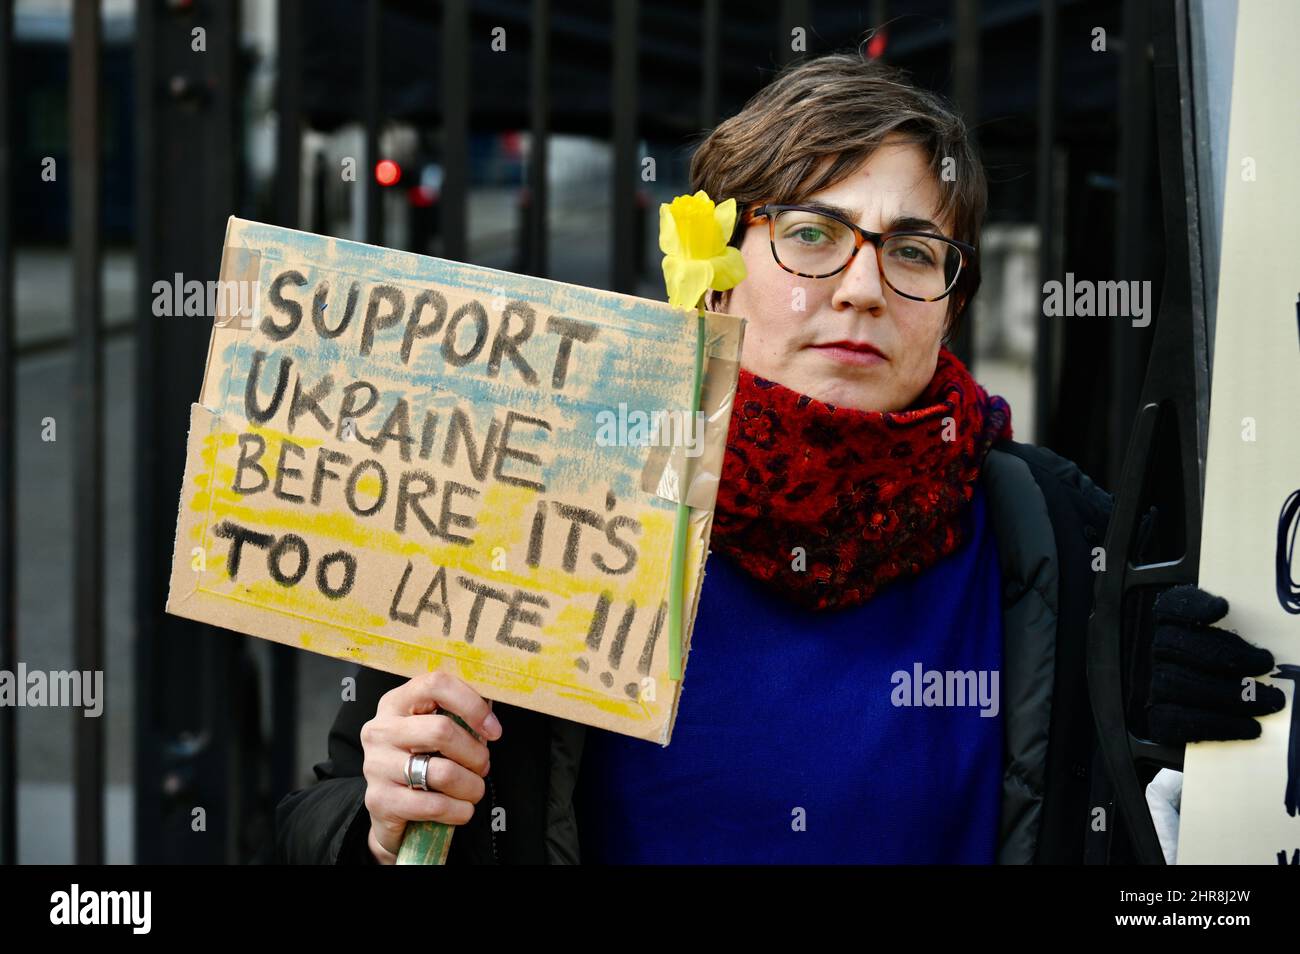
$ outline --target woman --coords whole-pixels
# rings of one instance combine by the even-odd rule
[[[985,202],[984,175],[961,121],[940,99],[857,55],[833,55],[791,67],[703,141],[692,161],[692,189],[738,200],[735,244],[745,259],[747,278],[710,305],[749,319],[708,564],[673,741],[667,749],[506,705],[491,706],[457,678],[438,673],[409,680],[360,669],[357,701],[343,704],[315,785],[286,797],[278,812],[279,857],[293,863],[392,863],[408,820],[431,819],[459,825],[448,862],[1078,862],[1087,828],[1094,747],[1083,665],[1094,547],[1102,541],[1112,500],[1067,460],[1011,439],[1010,408],[981,388],[945,346],[979,282],[976,249]],[[1224,680],[1158,679],[1150,723],[1167,740],[1258,734],[1248,715],[1280,708],[1280,696],[1262,696],[1253,711],[1223,701]],[[1186,638],[1237,639],[1209,626],[1227,607],[1193,588],[1164,607],[1157,642],[1195,669],[1196,649]],[[402,777],[409,754],[434,751],[429,792],[411,789]],[[435,705],[459,714],[489,745],[433,713]],[[1257,656],[1241,664],[1258,674],[1273,663]]]

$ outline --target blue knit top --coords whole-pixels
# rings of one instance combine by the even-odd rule
[[[1002,657],[1001,582],[995,541],[980,486],[965,514],[967,538],[959,549],[918,576],[887,584],[862,606],[814,613],[803,611],[717,553],[708,563],[676,724],[668,748],[603,730],[589,729],[575,797],[583,863],[992,863],[997,855],[1003,748],[1000,668]]]

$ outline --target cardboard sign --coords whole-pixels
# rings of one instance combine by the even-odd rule
[[[1300,238],[1294,225],[1300,190],[1292,165],[1300,149],[1300,125],[1277,98],[1277,91],[1300,89],[1300,64],[1292,42],[1300,23],[1300,8],[1272,0],[1237,5],[1237,25],[1225,195],[1221,274],[1217,309],[1200,586],[1229,600],[1230,614],[1218,624],[1273,652],[1277,676],[1259,681],[1281,688],[1289,700],[1285,710],[1260,718],[1261,737],[1251,741],[1199,743],[1186,746],[1179,840],[1178,863],[1300,864],[1300,722],[1296,707],[1300,657],[1300,604],[1296,598],[1300,561],[1297,540],[1300,449],[1297,385],[1300,380]]]
[[[742,319],[707,315],[706,378],[700,421],[690,421],[696,315],[656,302],[233,219],[225,243],[220,282],[245,306],[218,310],[199,402],[193,405],[167,612],[406,676],[446,668],[490,698],[668,745],[682,683],[669,680],[667,606],[676,500],[683,492],[691,505],[683,659],[687,659],[743,336]]]

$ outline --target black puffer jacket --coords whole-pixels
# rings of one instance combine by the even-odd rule
[[[1012,863],[1081,863],[1088,824],[1094,733],[1085,679],[1085,645],[1094,584],[1091,549],[1102,544],[1113,500],[1072,463],[1043,448],[1004,440],[989,453],[981,477],[998,546],[1003,585],[1004,649],[1002,674],[1005,752],[998,861]],[[503,738],[493,744],[488,789],[469,823],[456,832],[447,863],[576,863],[580,861],[579,822],[574,796],[586,729],[584,725],[498,703],[493,707],[503,726]],[[297,864],[374,863],[366,842],[371,820],[364,805],[363,753],[359,735],[362,725],[373,717],[379,697],[407,679],[371,669],[357,669],[357,700],[343,703],[329,736],[328,759],[314,767],[318,782],[283,798],[277,809],[277,861]],[[491,831],[492,808],[505,807],[507,831]]]

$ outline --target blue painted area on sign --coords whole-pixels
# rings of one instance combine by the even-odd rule
[[[241,239],[262,252],[258,320],[286,321],[289,317],[272,309],[267,296],[273,280],[291,266],[307,281],[284,285],[281,295],[303,307],[298,329],[284,342],[275,342],[258,332],[225,346],[221,358],[230,371],[218,411],[245,418],[245,388],[257,347],[267,354],[256,385],[259,401],[272,400],[282,358],[292,361],[286,404],[298,379],[305,392],[330,374],[334,380],[326,401],[337,411],[343,387],[355,381],[373,380],[379,401],[356,423],[357,431],[373,437],[400,399],[407,402],[412,433],[417,433],[426,410],[439,413],[440,429],[454,406],[468,414],[477,435],[485,435],[493,417],[508,409],[548,420],[554,425],[549,437],[539,429],[530,430],[530,447],[548,461],[541,480],[549,487],[585,488],[604,483],[620,498],[641,493],[640,475],[648,450],[641,446],[605,446],[600,450],[601,473],[591,473],[599,412],[624,407],[650,412],[674,410],[672,398],[685,405],[693,343],[682,338],[688,316],[659,303],[310,234],[246,222]],[[400,357],[406,319],[376,330],[370,353],[362,355],[359,346],[371,287],[383,283],[401,288],[408,301],[429,286],[485,297],[484,308],[491,315],[493,300],[526,302],[537,314],[533,335],[520,351],[540,380],[529,385],[507,355],[495,377],[486,373],[488,346],[484,346],[469,365],[457,368],[443,358],[442,335],[414,339],[408,363]],[[600,328],[593,342],[572,344],[563,389],[552,389],[551,374],[558,357],[561,336],[544,332],[551,315],[593,322]],[[324,338],[313,325],[313,291],[323,279],[331,282],[324,306],[335,301],[334,326],[346,318],[350,325],[338,339]],[[326,436],[320,422],[307,413],[295,423],[310,436]],[[360,285],[354,312],[349,317],[345,306],[352,281]],[[655,506],[672,507],[669,501],[653,498]]]

